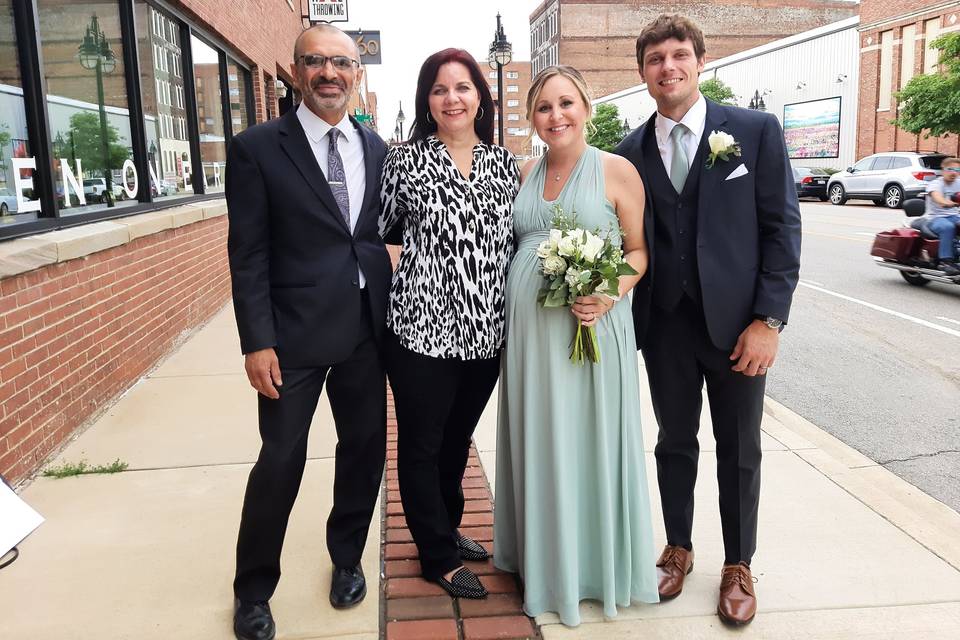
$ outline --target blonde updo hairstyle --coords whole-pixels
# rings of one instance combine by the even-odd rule
[[[592,122],[592,106],[587,85],[581,73],[573,67],[568,65],[552,65],[543,69],[534,77],[527,95],[526,104],[526,119],[532,123],[534,110],[543,88],[547,81],[554,77],[559,76],[565,77],[574,84],[587,110],[587,120],[584,127],[586,133],[595,128]]]

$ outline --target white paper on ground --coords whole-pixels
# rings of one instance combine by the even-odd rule
[[[4,554],[14,547],[39,526],[45,519],[22,500],[12,489],[0,482],[0,554]]]

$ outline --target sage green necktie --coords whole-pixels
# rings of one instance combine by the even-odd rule
[[[685,134],[689,131],[684,124],[680,123],[675,125],[670,134],[672,146],[672,156],[670,172],[670,179],[678,194],[682,193],[683,188],[689,171],[689,163],[686,150],[683,141]]]

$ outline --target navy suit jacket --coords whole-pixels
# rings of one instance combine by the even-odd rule
[[[703,307],[708,332],[715,347],[732,350],[739,336],[755,316],[770,316],[788,322],[792,297],[799,277],[801,233],[800,213],[794,182],[781,127],[775,116],[763,112],[719,105],[707,99],[707,113],[701,145],[707,145],[711,131],[730,133],[741,146],[741,156],[717,161],[709,170],[705,164],[690,169],[700,172],[696,246]],[[650,317],[652,285],[656,276],[653,269],[655,215],[648,195],[644,220],[651,267],[635,288],[633,309],[638,348],[642,347]],[[648,188],[650,184],[644,164],[643,143],[655,145],[655,112],[644,125],[629,134],[614,151],[634,164]],[[742,163],[746,168],[746,174],[726,180]]]
[[[362,333],[358,264],[364,273],[376,338],[382,337],[391,276],[390,259],[377,229],[380,207],[379,189],[386,144],[374,133],[353,120],[363,143],[365,166],[365,192],[358,222],[351,233],[312,151],[294,108],[281,117],[249,128],[232,139],[227,160],[225,188],[229,221],[228,249],[235,311],[243,354],[274,346],[282,368],[330,365],[350,357]]]

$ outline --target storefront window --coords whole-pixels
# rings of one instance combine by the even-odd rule
[[[192,161],[187,129],[179,24],[165,13],[142,1],[136,2],[136,12],[142,99],[151,192],[154,200],[162,200],[193,195],[194,191],[191,181]]]
[[[230,110],[231,116],[231,131],[234,136],[249,126],[247,107],[247,71],[228,58],[227,63]]]
[[[28,137],[21,78],[18,59],[12,4],[12,0],[0,0],[0,224],[35,218],[39,204],[32,185],[32,169],[19,169],[21,160],[32,157]]]
[[[136,204],[137,180],[132,147],[118,3],[83,0],[37,0],[44,75],[46,79],[50,134],[53,141],[54,183],[61,216]]]
[[[191,46],[196,90],[201,159],[207,193],[222,191],[225,172],[225,162],[226,152],[218,52],[195,36],[191,36]]]

